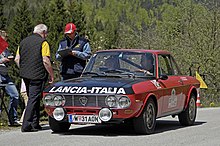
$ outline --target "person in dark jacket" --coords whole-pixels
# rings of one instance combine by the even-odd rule
[[[64,39],[60,41],[58,51],[57,49],[56,55],[56,59],[61,62],[60,71],[61,77],[62,75],[62,80],[70,79],[79,77],[82,73],[83,69],[84,69],[86,64],[86,60],[90,58],[91,54],[91,49],[88,41],[87,40],[87,39],[80,37],[76,32],[76,27],[73,23],[70,23],[66,24],[64,32],[65,37]],[[71,50],[65,54],[61,54],[60,52],[64,50],[65,49]]]
[[[43,128],[39,125],[40,111],[40,101],[45,82],[47,81],[48,75],[48,73],[50,78],[49,83],[53,83],[54,79],[53,69],[52,68],[50,60],[50,50],[48,42],[46,41],[47,33],[47,26],[43,24],[38,24],[40,25],[35,26],[33,33],[33,34],[27,37],[20,42],[20,47],[17,52],[16,56],[15,61],[20,68],[20,75],[23,79],[25,84],[28,96],[28,100],[26,109],[22,125],[21,131],[24,132],[34,132],[39,130]]]

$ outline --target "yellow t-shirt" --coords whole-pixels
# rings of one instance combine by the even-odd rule
[[[42,44],[42,56],[49,56],[50,58],[50,49],[49,45],[45,40]],[[17,54],[19,54],[19,46],[16,53]]]

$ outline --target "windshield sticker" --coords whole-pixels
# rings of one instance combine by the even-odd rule
[[[54,87],[49,90],[50,93],[70,93],[74,94],[72,93],[81,94],[126,94],[125,90],[123,89],[125,88],[118,88],[114,87],[116,88],[108,87],[93,87],[90,89],[89,89],[86,87],[79,87],[65,86],[62,86],[58,87]]]
[[[157,89],[160,89],[161,87],[159,83],[160,82],[158,82],[155,80],[151,80],[151,81]]]

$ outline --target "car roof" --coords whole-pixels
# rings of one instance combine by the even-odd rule
[[[170,54],[168,51],[164,50],[152,50],[138,49],[112,49],[108,50],[101,50],[97,51],[97,53],[102,52],[116,52],[114,51],[118,52],[116,51],[123,52],[130,52],[145,53],[160,54]]]

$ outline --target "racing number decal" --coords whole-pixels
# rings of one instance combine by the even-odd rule
[[[158,82],[155,80],[151,80],[152,84],[158,89],[162,88],[161,87],[159,83],[160,82]]]
[[[168,100],[168,108],[172,108],[177,106],[177,97],[175,89],[173,89],[172,88],[171,95]]]

